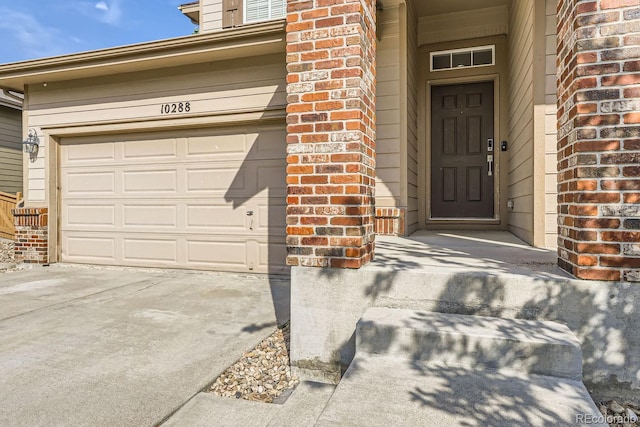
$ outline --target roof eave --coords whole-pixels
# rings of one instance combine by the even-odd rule
[[[194,25],[199,25],[200,15],[200,7],[199,2],[192,2],[185,4],[181,5],[177,8],[181,11],[180,12],[189,18]]]
[[[272,21],[215,32],[131,45],[60,56],[0,65],[0,88],[23,92],[26,85],[108,75],[214,61],[284,51],[285,41],[285,21]]]
[[[22,105],[19,104],[14,102],[1,99],[0,100],[0,106],[9,108],[14,109],[20,111],[22,110]]]

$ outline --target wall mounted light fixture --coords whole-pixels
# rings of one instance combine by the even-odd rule
[[[35,129],[29,129],[28,135],[26,139],[22,141],[22,144],[24,152],[29,154],[32,161],[36,158],[39,150],[40,140]]]

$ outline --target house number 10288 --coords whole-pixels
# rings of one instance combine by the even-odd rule
[[[190,102],[180,102],[178,103],[170,103],[161,105],[161,114],[171,114],[189,112],[191,111],[191,106]]]

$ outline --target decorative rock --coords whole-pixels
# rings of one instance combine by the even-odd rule
[[[0,238],[0,264],[5,263],[14,263],[14,242],[8,239]]]
[[[609,407],[614,413],[619,414],[624,412],[625,410],[625,408],[620,405],[617,401],[613,400],[610,404]]]
[[[639,419],[636,412],[640,410],[640,405],[636,403],[631,403],[627,402],[621,404],[614,400],[606,402],[598,402],[598,407],[611,427],[640,427]]]
[[[298,383],[298,379],[291,376],[288,352],[290,337],[290,330],[288,324],[286,326],[278,330],[261,342],[256,348],[244,353],[241,358],[218,377],[209,391],[218,396],[239,398],[266,403],[271,403],[286,390],[294,388]]]

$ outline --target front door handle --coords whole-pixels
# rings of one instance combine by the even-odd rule
[[[494,156],[491,154],[489,154],[488,156],[487,154],[488,172],[488,176],[492,176],[493,174]]]

